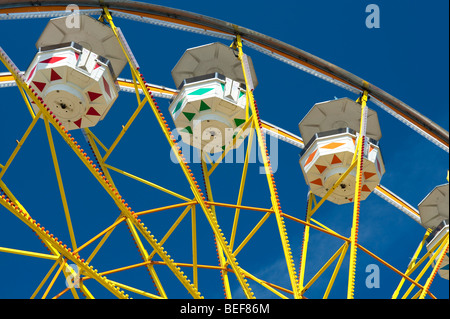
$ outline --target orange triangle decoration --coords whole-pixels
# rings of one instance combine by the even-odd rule
[[[321,147],[321,148],[330,149],[334,149],[345,144],[346,143],[341,143],[334,142],[330,143],[326,145]]]
[[[315,180],[310,182],[311,184],[315,184],[321,186],[323,186],[321,178],[319,178]]]
[[[325,169],[327,168],[327,166],[319,165],[316,164],[315,166],[321,174],[322,174]]]
[[[332,160],[331,163],[331,164],[335,164],[342,163],[342,161],[335,155],[334,155]]]
[[[366,186],[368,185],[363,185],[361,191],[370,192],[372,191]]]
[[[316,149],[313,153],[311,153],[307,159],[306,163],[305,161],[305,166],[309,164],[311,162],[315,155],[317,151]]]
[[[368,179],[373,176],[377,174],[376,173],[368,172],[367,172],[362,173],[364,174],[364,178],[367,179]]]

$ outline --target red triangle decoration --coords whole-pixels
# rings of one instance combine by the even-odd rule
[[[111,98],[110,89],[109,85],[103,76],[102,80],[103,78],[103,82],[105,90],[109,97]]]
[[[102,116],[92,107],[87,111],[86,115],[98,116]]]
[[[82,118],[78,119],[80,120],[74,121],[74,124],[78,126],[80,129],[81,127]]]
[[[28,82],[33,75],[36,69],[37,65],[37,63],[31,71],[27,79]]]
[[[96,63],[95,68],[94,66],[94,70],[100,67],[100,64]]]
[[[76,51],[75,53],[75,56],[77,61],[78,61],[79,55]]]
[[[62,79],[62,77],[52,69],[51,70],[51,76],[50,80],[53,81]]]
[[[370,192],[372,191],[368,188],[368,186],[367,185],[363,185],[361,191]]]
[[[46,85],[46,83],[34,81],[32,81],[35,86],[42,92]]]
[[[67,57],[51,57],[51,58],[41,61],[40,62],[40,63],[44,63],[51,64],[58,62],[66,58]]]
[[[88,93],[90,101],[92,102],[101,96],[102,96],[102,94],[88,91],[87,93]]]
[[[319,178],[315,180],[310,182],[311,184],[315,184],[321,186],[323,186],[322,182],[323,181]]]

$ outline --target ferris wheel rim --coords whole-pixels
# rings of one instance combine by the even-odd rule
[[[239,34],[244,42],[251,47],[276,58],[302,66],[309,72],[355,93],[367,91],[374,103],[448,153],[449,149],[449,132],[405,103],[369,82],[329,62],[277,39],[238,25],[204,15],[158,5],[151,4],[134,1],[112,0],[108,1],[92,0],[83,0],[76,3],[82,9],[108,7],[112,13],[122,13],[142,17],[146,16],[171,23],[175,22],[185,26],[200,28],[231,37]],[[41,12],[40,8],[46,8],[51,10],[60,9],[65,9],[68,5],[73,3],[69,0],[44,0],[31,4],[25,1],[17,0],[13,1],[0,1],[0,14],[5,13],[32,12],[37,13]],[[27,8],[33,8],[28,11],[22,11]]]

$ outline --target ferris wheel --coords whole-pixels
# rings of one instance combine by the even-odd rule
[[[413,108],[370,83],[326,61],[273,38],[227,22],[176,9],[131,1],[81,1],[74,7],[68,1],[41,1],[32,7],[25,3],[0,3],[0,22],[45,21],[36,37],[23,39],[36,44],[31,61],[20,61],[0,45],[0,59],[6,70],[0,74],[0,94],[12,104],[1,119],[2,149],[0,153],[0,258],[3,272],[9,276],[0,293],[0,297],[39,298],[266,298],[358,298],[359,287],[376,288],[381,275],[391,292],[381,298],[440,298],[433,293],[433,283],[448,281],[448,167],[435,167],[442,172],[442,183],[424,191],[426,195],[416,207],[383,185],[383,177],[391,168],[382,149],[391,137],[383,135],[383,119],[387,115],[443,152],[448,152],[448,132]],[[278,91],[276,80],[268,85],[259,74],[264,65],[255,63],[257,54],[307,73],[350,93],[346,97],[323,100],[288,115],[298,123],[299,133],[293,133],[264,115],[281,106],[266,104],[258,98],[258,89]],[[204,43],[182,48],[170,71],[173,88],[160,84],[143,60],[152,60],[152,44],[130,42],[127,31],[135,28],[145,39],[148,25],[199,35]],[[398,242],[398,237],[377,235],[373,214],[363,214],[364,209],[384,215],[398,212],[415,230],[414,238],[403,238],[407,245]],[[388,241],[383,248],[374,241]],[[383,231],[394,232],[388,224]],[[388,254],[385,246],[393,246]]]

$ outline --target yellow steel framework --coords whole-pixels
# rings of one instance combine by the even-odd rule
[[[361,105],[361,125],[352,164],[322,199],[318,202],[313,194],[308,194],[306,219],[302,220],[282,211],[263,130],[269,128],[261,121],[246,71],[242,40],[238,33],[231,47],[237,52],[245,78],[247,102],[245,123],[218,160],[214,161],[205,153],[200,154],[206,195],[203,193],[154,98],[140,71],[133,63],[126,46],[119,34],[108,8],[104,7],[101,19],[110,25],[128,61],[133,81],[122,83],[136,91],[137,107],[109,148],[90,129],[84,129],[86,140],[95,157],[91,159],[40,98],[26,83],[4,51],[0,49],[0,59],[10,73],[7,79],[15,81],[32,118],[30,124],[5,164],[0,164],[0,189],[5,194],[0,197],[0,204],[32,230],[49,250],[48,254],[5,247],[0,247],[0,253],[14,254],[54,261],[30,297],[48,298],[59,276],[79,276],[78,286],[59,289],[53,298],[58,298],[70,291],[74,298],[79,298],[79,291],[88,298],[95,297],[88,288],[90,278],[95,280],[118,298],[128,298],[126,291],[148,298],[163,299],[170,297],[166,292],[164,280],[158,274],[158,267],[165,266],[193,298],[204,298],[199,289],[199,270],[220,271],[225,298],[233,298],[232,275],[247,299],[255,297],[249,283],[249,279],[279,298],[306,298],[305,294],[335,261],[336,265],[322,297],[328,298],[347,252],[349,256],[347,298],[354,298],[356,258],[358,250],[364,252],[396,273],[401,277],[401,282],[392,297],[397,298],[405,282],[409,281],[411,285],[401,298],[407,298],[413,290],[417,289],[413,298],[435,297],[430,291],[430,286],[448,249],[448,234],[418,260],[424,241],[420,245],[405,272],[400,271],[358,243],[358,234],[362,168],[364,157],[368,91],[364,91],[358,101]],[[38,223],[8,188],[3,178],[23,145],[41,117],[43,119],[70,240],[69,247]],[[144,107],[149,107],[175,156],[188,183],[192,194],[180,194],[161,185],[106,163]],[[85,242],[77,242],[68,204],[53,137],[52,130],[60,135],[114,202],[120,212],[113,223]],[[238,262],[237,257],[266,222],[274,217],[289,283],[286,288],[260,278],[246,270]],[[314,219],[313,216],[336,188],[356,168],[356,186],[350,236],[343,236]],[[239,138],[249,129],[247,148],[236,204],[214,201],[211,176]],[[142,262],[100,272],[91,265],[93,259],[117,227],[125,223],[142,258]],[[121,196],[118,187],[112,180],[111,171],[168,194],[179,201],[175,204],[134,212]],[[242,205],[248,170],[250,154],[254,137],[261,154],[271,203],[271,208],[247,206]],[[314,245],[310,241],[310,233],[312,229],[342,240],[342,244],[308,282],[305,277],[308,261],[308,247]],[[176,262],[162,246],[190,213],[192,262]],[[200,264],[198,256],[197,220],[200,211],[204,214],[213,233],[219,261],[218,265]],[[163,237],[158,241],[140,218],[145,215],[177,209],[184,209]],[[154,283],[157,293],[153,293],[107,278],[111,274],[128,271],[140,267],[145,267]],[[301,252],[295,252],[300,261],[297,272],[286,226],[286,219],[304,228]],[[237,237],[240,214],[243,210],[264,214],[241,242],[237,242]],[[226,238],[219,223],[220,219],[216,211],[217,206],[235,209],[230,238]],[[438,260],[428,277],[424,277],[433,262],[430,256],[437,256]],[[424,267],[414,279],[410,276],[425,262]],[[187,268],[192,270],[192,280],[181,269]],[[85,253],[87,247],[97,243],[91,254]],[[31,107],[31,101],[40,109],[35,115]],[[73,265],[79,268],[79,274],[74,270]],[[418,282],[425,278],[424,285]],[[423,240],[430,234],[428,230]]]

